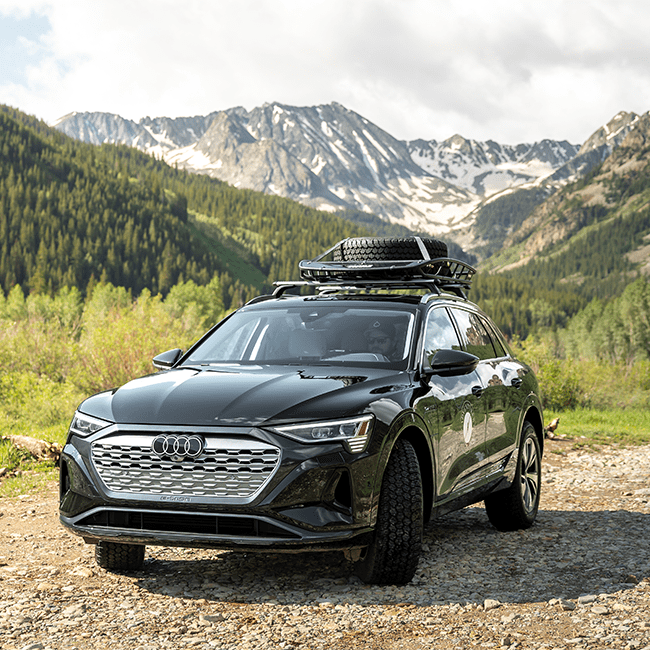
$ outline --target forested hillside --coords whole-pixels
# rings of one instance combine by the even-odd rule
[[[552,188],[540,187],[533,188],[522,188],[512,192],[505,192],[498,196],[491,199],[480,206],[476,213],[477,217],[472,229],[472,233],[476,240],[471,250],[484,259],[500,251],[506,238],[514,231],[518,229],[534,208],[547,199],[552,192]]]
[[[366,232],[336,216],[310,209],[286,199],[236,189],[216,180],[182,172],[127,146],[103,145],[99,147],[80,143],[9,107],[0,108],[0,285],[6,294],[16,283],[26,292],[55,292],[63,286],[77,287],[84,293],[97,282],[107,282],[130,289],[137,295],[144,288],[165,294],[175,284],[189,280],[204,285],[216,276],[220,277],[226,307],[251,297],[280,277],[295,277],[298,259],[311,257],[342,238]]]
[[[482,273],[476,283],[473,298],[489,308],[507,332],[524,337],[529,333],[548,327],[564,326],[573,315],[596,298],[604,304],[621,295],[627,286],[639,277],[647,277],[650,265],[650,116],[644,115],[612,155],[582,179],[563,188],[535,209],[505,241],[504,248],[481,265]]]
[[[514,264],[535,267],[528,275],[550,274],[552,279],[561,278],[572,283],[588,293],[600,290],[590,281],[616,274],[624,285],[629,281],[629,276],[640,268],[633,259],[618,260],[642,246],[644,237],[650,230],[648,219],[650,200],[650,116],[646,114],[636,123],[635,127],[607,159],[582,179],[564,188],[534,210],[518,229],[504,242],[504,251],[492,260],[490,266],[496,270],[504,270]]]

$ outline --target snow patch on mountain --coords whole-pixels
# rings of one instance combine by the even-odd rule
[[[442,142],[416,140],[408,143],[410,153],[414,162],[431,174],[439,177],[484,197],[488,197],[507,188],[547,177],[577,154],[579,148],[566,142],[559,143],[548,141],[539,143],[511,146],[498,144],[492,141],[482,142],[467,140],[461,136],[457,135]]]

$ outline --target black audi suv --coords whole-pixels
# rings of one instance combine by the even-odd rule
[[[538,511],[543,443],[543,419],[536,378],[528,366],[517,360],[492,320],[466,298],[475,269],[447,256],[446,244],[431,238],[386,239],[356,238],[344,240],[314,260],[300,262],[301,281],[277,283],[273,295],[257,297],[213,327],[189,351],[171,350],[153,359],[158,372],[86,399],[75,413],[60,463],[60,520],[64,526],[95,546],[97,564],[111,570],[135,570],[143,566],[146,544],[258,551],[343,550],[364,582],[381,584],[410,582],[421,551],[423,526],[431,519],[481,500],[496,529],[511,530],[532,526]]]

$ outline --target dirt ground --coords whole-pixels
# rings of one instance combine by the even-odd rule
[[[573,451],[566,441],[548,441],[544,459],[543,495],[538,522],[529,531],[501,534],[490,527],[482,507],[469,508],[432,523],[425,532],[425,551],[414,582],[404,587],[375,587],[361,584],[341,554],[260,555],[149,546],[143,571],[113,575],[95,566],[93,548],[64,530],[57,520],[57,487],[53,481],[43,493],[0,499],[0,650],[22,650],[122,648],[148,650],[163,648],[347,649],[494,648],[609,648],[629,650],[650,650],[650,447]]]

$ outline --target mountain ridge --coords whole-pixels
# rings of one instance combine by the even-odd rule
[[[399,140],[365,118],[337,103],[308,107],[296,107],[275,103],[269,103],[248,111],[239,107],[188,118],[144,118],[138,123],[107,114],[73,113],[59,120],[53,125],[68,135],[96,144],[116,142],[135,146],[182,168],[219,178],[236,186],[283,195],[313,207],[329,210],[351,209],[375,213],[385,220],[437,236],[453,236],[472,224],[466,218],[495,187],[502,189],[514,183],[530,182],[553,171],[577,153],[578,146],[562,142],[552,156],[548,151],[540,153],[537,168],[533,152],[542,150],[543,145],[519,145],[507,147],[491,142],[486,145],[455,136],[444,143]],[[221,121],[228,117],[231,125],[230,140],[223,135],[207,144],[208,131],[218,116]],[[444,150],[446,172],[437,174],[422,164]],[[466,156],[462,146],[453,147],[453,139],[467,143],[482,155],[482,162]],[[269,158],[269,147],[251,145],[272,140],[286,151],[286,155],[278,150]],[[460,175],[472,174],[472,182],[458,182]],[[498,168],[504,164],[520,167],[514,170]],[[279,184],[273,181],[284,177],[285,182]],[[476,163],[479,170],[467,170]],[[267,174],[260,172],[266,164]]]
[[[225,307],[237,306],[275,280],[295,277],[297,260],[313,257],[346,236],[371,235],[331,214],[315,211],[290,200],[232,186],[204,175],[190,174],[125,145],[92,146],[74,141],[46,125],[11,109],[2,109],[0,172],[3,227],[7,235],[0,243],[0,275],[5,293],[17,284],[29,292],[52,292],[65,285],[88,291],[94,282],[112,282],[139,292],[143,287],[162,294],[174,283],[191,279],[203,284],[218,275]],[[489,232],[501,231],[506,245],[493,256],[476,264],[480,271],[473,282],[471,298],[494,313],[508,335],[524,337],[540,323],[560,325],[595,297],[609,299],[621,293],[626,285],[650,269],[650,113],[641,117],[608,157],[587,175],[557,190],[552,200],[535,207],[546,190],[541,183],[491,199],[492,206],[508,198],[526,197],[527,205],[505,226],[497,214]],[[233,152],[242,144],[288,152],[271,139],[260,140],[237,129],[240,120],[224,115]],[[377,224],[369,213],[361,213],[375,233]],[[451,257],[461,257],[447,237]],[[475,223],[490,224],[482,215]],[[538,222],[526,220],[533,213]]]
[[[514,248],[519,244],[523,244],[523,249],[519,259],[512,264],[519,265],[529,260],[552,245],[564,241],[588,225],[585,214],[590,208],[592,212],[598,209],[609,211],[617,208],[614,200],[616,193],[612,188],[626,177],[645,172],[650,178],[650,161],[648,157],[650,146],[650,111],[634,121],[636,128],[627,133],[609,155],[602,162],[600,166],[593,169],[591,179],[587,182],[575,184],[566,188],[564,192],[559,192],[533,211],[517,230],[505,241],[505,248]],[[639,195],[643,195],[650,200],[650,189],[647,193],[637,192],[630,194],[629,201],[639,202]],[[639,210],[643,208],[624,204],[617,207],[619,211]]]
[[[497,252],[528,215],[530,210],[564,186],[580,178],[608,157],[640,119],[637,114],[621,111],[580,145],[547,139],[532,143],[505,145],[489,140],[482,142],[455,135],[443,141],[427,140],[401,141],[357,113],[337,103],[300,108],[277,103],[268,103],[250,110],[236,107],[199,116],[176,118],[143,118],[137,123],[108,113],[73,113],[58,120],[54,127],[73,137],[96,144],[116,142],[136,147],[179,168],[217,178],[237,187],[287,197],[319,210],[376,214],[385,222],[451,241],[481,260]]]

